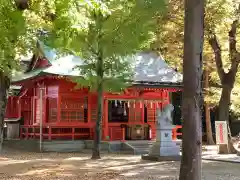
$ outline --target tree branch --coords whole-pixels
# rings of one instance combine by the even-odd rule
[[[225,73],[223,68],[222,57],[221,52],[221,48],[218,42],[216,35],[214,34],[213,36],[209,38],[209,41],[208,39],[210,46],[211,44],[212,49],[214,52],[216,65],[218,74],[221,81],[223,80]]]
[[[240,54],[237,50],[236,45],[237,41],[236,40],[237,27],[239,23],[238,18],[236,18],[231,25],[231,28],[228,35],[229,35],[229,57],[231,62],[231,68],[229,73],[230,73],[235,76],[235,75],[237,72],[240,60]],[[240,5],[239,3],[235,13],[238,15],[239,15],[240,11]]]
[[[236,52],[237,54],[236,43],[236,35],[238,20],[236,20],[231,24],[231,28],[228,34],[229,36],[229,48],[230,54],[231,60],[232,60],[235,58],[231,56],[231,55],[235,55]]]
[[[209,87],[219,88],[223,88],[223,85],[222,85],[218,83],[210,82],[209,85]]]
[[[237,72],[240,61],[240,54],[237,50],[236,46],[237,40],[236,42],[236,37],[238,22],[238,20],[236,20],[231,24],[231,28],[229,32],[229,56],[232,63],[231,62],[231,67],[230,72],[234,74],[232,75],[235,76],[236,72]]]

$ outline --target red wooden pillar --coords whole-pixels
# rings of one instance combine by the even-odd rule
[[[145,120],[143,119],[142,118],[142,108],[140,107],[140,103],[142,102],[135,101],[135,122],[139,124],[142,124],[142,120]]]
[[[88,115],[87,120],[88,125],[91,121],[91,94],[92,93],[88,92],[88,100],[87,103],[88,101],[87,109],[88,109],[87,113],[88,111],[87,115],[87,117]]]
[[[36,96],[37,92],[36,94],[36,88],[34,88],[33,91],[33,98],[32,113],[32,118],[33,116],[32,120],[32,124],[31,125],[35,124],[36,122],[36,108],[37,94]]]
[[[57,109],[57,122],[58,124],[61,120],[61,97],[58,93]]]
[[[34,111],[33,113],[34,105],[34,96],[32,96],[31,99],[31,117],[29,125],[32,125],[34,122]],[[20,111],[20,115],[21,117],[21,113]]]
[[[49,126],[48,131],[49,131],[48,134],[48,139],[51,140],[52,138],[52,130],[51,126]]]
[[[72,140],[76,139],[75,138],[75,128],[73,126],[72,131]]]
[[[48,119],[47,114],[47,106],[46,108],[47,102],[47,98],[46,85],[42,91],[43,91],[43,124],[44,126],[47,122],[47,117]]]
[[[104,101],[104,120],[103,118],[104,124],[103,122],[104,128],[103,126],[104,132],[103,130],[104,134],[104,140],[108,140],[110,138],[106,138],[109,137],[108,121],[108,101],[106,98]]]
[[[92,114],[91,116],[92,110],[92,99],[91,92],[88,92],[88,99],[87,103],[88,101],[87,110],[88,108],[87,113],[87,125],[89,125],[91,124],[92,118]],[[93,133],[94,127],[90,126],[89,126],[90,130],[90,138],[93,139],[94,139],[94,137]]]
[[[39,111],[40,107],[40,90],[38,86],[36,89],[36,106],[35,110],[36,114],[36,119],[35,117],[36,121],[34,123],[35,125],[39,125],[40,121],[40,109]]]
[[[170,98],[170,94],[169,90],[165,90],[166,94],[166,96],[168,104],[171,103]]]
[[[135,102],[134,101],[130,101],[130,99],[128,103],[129,105],[129,122],[131,125],[131,122],[135,122],[136,116],[135,106]]]
[[[163,107],[168,104],[170,103],[169,94],[170,93],[166,90],[162,90],[163,106]]]
[[[10,105],[10,111],[14,112],[13,99],[13,97],[11,95],[10,98],[7,99],[11,101],[9,102],[8,100],[8,102]],[[12,115],[11,113],[10,115]]]
[[[141,120],[142,124],[146,123],[144,122],[145,118],[144,120],[145,114],[144,110],[145,110],[144,106],[144,102],[142,101],[140,101],[140,106],[141,110],[140,108],[141,114]]]

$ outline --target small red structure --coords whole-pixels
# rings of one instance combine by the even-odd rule
[[[6,115],[6,119],[17,118],[21,119],[20,138],[39,138],[40,134],[40,122],[42,119],[42,135],[44,139],[93,139],[97,112],[97,95],[86,87],[76,89],[76,84],[71,80],[72,76],[78,76],[73,69],[77,62],[81,61],[79,57],[70,56],[59,58],[56,57],[54,50],[50,50],[39,41],[37,48],[38,52],[33,57],[27,70],[24,74],[14,77],[12,83],[21,87],[20,91],[17,95],[9,97]],[[181,87],[182,76],[168,66],[162,58],[153,53],[141,53],[136,56],[136,68],[135,66],[136,75],[132,87],[126,89],[121,93],[104,93],[104,103],[102,123],[102,139],[111,141],[115,140],[136,139],[155,139],[156,108],[161,108],[170,102],[170,96],[171,92],[180,91]],[[176,129],[173,132],[174,139],[178,135]]]

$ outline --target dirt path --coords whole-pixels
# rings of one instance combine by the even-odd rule
[[[19,180],[41,180],[45,179],[50,180],[63,180],[65,179],[72,180],[134,180],[159,179],[172,180],[177,179],[178,176],[179,162],[158,162],[142,161],[140,156],[119,155],[103,155],[102,159],[97,161],[89,160],[90,155],[84,154],[73,154],[43,153],[45,154],[33,153],[30,154],[21,152],[9,152],[0,156],[0,179]],[[203,166],[203,180],[240,180],[240,169],[239,171],[240,164],[234,164],[204,161]]]

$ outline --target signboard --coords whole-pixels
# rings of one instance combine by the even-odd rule
[[[216,144],[228,144],[228,126],[226,121],[215,121],[216,135]]]

